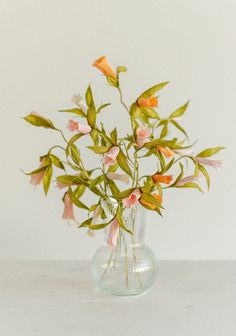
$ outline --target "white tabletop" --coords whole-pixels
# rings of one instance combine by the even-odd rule
[[[90,276],[88,262],[70,261],[12,262],[0,262],[0,336],[94,336],[156,336],[236,336],[236,262],[196,262],[166,261],[160,262],[160,268],[157,281],[153,288],[145,295],[134,297],[113,297],[100,292],[95,286]]]

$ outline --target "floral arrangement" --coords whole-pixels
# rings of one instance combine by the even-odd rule
[[[65,147],[57,145],[50,148],[46,154],[40,157],[40,164],[39,168],[27,174],[31,176],[31,183],[36,186],[42,184],[46,196],[51,184],[55,168],[61,170],[61,174],[56,177],[57,188],[66,190],[63,197],[64,206],[63,219],[76,221],[79,228],[83,227],[88,228],[88,232],[91,236],[94,231],[110,226],[109,232],[108,245],[116,245],[117,236],[119,229],[125,230],[132,234],[121,217],[125,208],[130,208],[139,204],[149,210],[162,215],[163,203],[163,190],[173,188],[194,188],[202,191],[199,182],[204,177],[208,188],[210,187],[210,178],[206,168],[211,167],[218,168],[222,165],[221,161],[208,158],[220,151],[224,147],[206,148],[194,156],[192,148],[194,144],[189,143],[187,132],[179,123],[188,106],[189,102],[174,111],[166,118],[161,118],[157,111],[159,98],[155,95],[169,83],[167,82],[159,83],[146,90],[128,107],[124,101],[120,84],[120,74],[127,71],[126,67],[118,66],[115,71],[108,64],[105,55],[92,64],[103,73],[108,84],[116,89],[119,95],[121,104],[128,114],[131,132],[124,137],[119,137],[116,127],[110,132],[106,130],[104,124],[98,122],[101,113],[111,103],[103,104],[99,106],[95,103],[91,86],[86,89],[85,100],[79,95],[73,95],[72,100],[76,107],[59,111],[72,114],[74,118],[68,120],[68,129],[73,133],[71,138],[67,139],[62,130],[58,129],[52,121],[34,112],[24,117],[27,122],[34,126],[47,128],[59,132],[65,142]],[[100,158],[101,165],[90,170],[86,169],[80,154],[79,141],[82,137],[90,137],[92,144],[87,148]],[[140,176],[140,160],[147,157],[152,157],[155,164],[151,175]],[[110,221],[106,220],[106,215],[102,205],[102,201],[108,201],[112,199],[117,203],[116,214]],[[88,219],[81,223],[77,221],[74,211],[74,206],[88,211]],[[85,204],[82,199],[86,190],[97,196],[97,201],[93,204]],[[191,161],[194,166],[193,174],[185,176],[186,161]],[[169,127],[174,127],[183,138],[169,138]],[[62,150],[63,158],[56,156],[53,150]],[[124,190],[120,190],[117,180],[128,186]],[[179,171],[176,175],[170,172],[176,165]],[[154,169],[157,162],[158,168]]]

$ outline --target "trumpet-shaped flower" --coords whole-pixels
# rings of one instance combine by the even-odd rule
[[[138,127],[137,131],[136,132],[136,142],[138,146],[138,147],[142,147],[145,143],[149,142],[149,138],[151,134],[151,130],[147,127]]]
[[[73,95],[71,99],[71,101],[75,103],[78,107],[80,107],[83,112],[86,112],[87,108],[85,103],[81,95],[77,94],[79,95]]]
[[[89,125],[86,125],[78,123],[78,131],[83,134],[85,134],[85,135],[90,133],[92,129],[91,128]]]
[[[137,205],[140,197],[141,195],[140,191],[138,188],[136,189],[127,197],[122,200],[123,204],[126,208],[131,208],[133,206]]]
[[[118,180],[126,184],[129,184],[129,176],[126,174],[121,174],[115,173],[109,172],[111,173],[107,173],[107,175],[106,175],[108,179],[113,180]]]
[[[170,184],[171,180],[172,182],[173,177],[170,175],[166,175],[156,174],[152,176],[153,181],[156,183]]]
[[[101,57],[95,61],[92,65],[98,69],[106,76],[110,76],[114,78],[117,78],[117,76],[114,72],[110,66],[107,61],[106,56],[103,56]]]
[[[202,176],[200,174],[196,176],[195,175],[191,175],[181,179],[177,182],[176,186],[181,186],[187,183],[191,182],[200,181],[202,180]]]
[[[116,246],[117,242],[118,235],[119,231],[119,224],[117,218],[115,218],[112,222],[110,226],[108,238],[107,242],[108,246],[112,247],[115,246]]]
[[[139,98],[138,101],[138,105],[142,107],[157,107],[158,105],[158,101],[156,97],[153,96],[149,98]]]
[[[30,183],[35,186],[41,184],[41,182],[42,182],[45,171],[45,170],[42,171],[31,175]],[[45,165],[45,159],[43,159],[40,164],[38,169],[41,168]]]
[[[70,119],[67,126],[70,131],[78,131],[83,134],[89,134],[91,131],[92,130],[90,126],[89,125],[85,125],[78,122],[72,119]]]
[[[114,165],[116,162],[116,158],[119,153],[119,147],[115,146],[114,146],[110,148],[108,152],[104,155],[103,162],[105,165],[109,167],[110,166]]]
[[[140,200],[140,203],[149,207],[153,210],[156,208],[156,205],[152,203],[148,202],[144,200]],[[158,194],[154,193],[151,195],[156,198],[155,199],[159,202],[160,206],[162,203],[162,196]]]
[[[173,156],[174,154],[174,153],[171,149],[167,147],[157,146],[156,149],[160,152],[167,158],[169,158]]]
[[[216,169],[218,169],[222,167],[222,161],[220,160],[216,160],[199,157],[196,157],[196,160],[201,164],[212,167]]]
[[[64,219],[71,220],[69,219],[74,220],[75,220],[75,217],[73,207],[73,203],[68,192],[67,192],[64,197],[63,202],[64,200],[64,211],[62,217]]]

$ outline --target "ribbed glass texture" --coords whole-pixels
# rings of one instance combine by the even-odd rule
[[[157,263],[156,258],[152,250],[144,243],[145,233],[145,210],[140,205],[129,209],[125,209],[123,213],[123,221],[126,227],[130,229],[133,233],[132,235],[120,228],[116,246],[110,247],[106,244],[109,232],[109,228],[104,230],[105,234],[105,244],[98,249],[94,256],[92,263],[92,274],[99,287],[103,290],[113,295],[125,296],[141,294],[150,288],[156,279],[157,271]],[[104,203],[103,207],[108,218],[112,218],[114,216],[116,209],[116,203]]]

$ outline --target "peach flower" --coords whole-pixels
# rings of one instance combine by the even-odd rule
[[[138,204],[139,199],[141,195],[140,191],[138,188],[136,189],[127,197],[122,200],[123,204],[126,208],[129,208]]]
[[[110,226],[110,228],[107,242],[108,246],[112,247],[115,246],[116,246],[117,242],[118,235],[119,231],[119,224],[117,218],[115,218],[112,222]]]
[[[73,209],[73,203],[68,192],[67,192],[64,197],[63,202],[64,200],[64,211],[62,217],[64,219],[71,220],[69,219],[75,220],[75,217]]]
[[[174,153],[171,149],[167,147],[157,146],[156,149],[160,152],[167,158],[169,158],[173,156],[174,154]]]
[[[142,147],[145,143],[149,142],[149,138],[151,134],[151,130],[147,127],[138,127],[137,131],[136,132],[136,142],[138,146],[138,147]]]
[[[117,78],[117,76],[114,72],[110,66],[107,61],[106,56],[103,56],[101,57],[95,61],[92,65],[97,68],[106,76],[110,76],[114,78]]]
[[[148,202],[144,200],[140,200],[140,202],[141,204],[149,206],[153,211],[156,207],[156,205]],[[151,195],[154,196],[161,206],[162,202],[162,196],[158,194],[154,193]]]
[[[129,176],[126,174],[121,174],[115,173],[109,172],[111,173],[107,173],[107,175],[106,175],[108,179],[113,180],[118,180],[126,184],[129,184]]]
[[[156,97],[153,96],[149,98],[139,98],[138,101],[138,105],[142,107],[157,107],[158,105],[158,101]]]
[[[119,153],[119,147],[115,146],[114,146],[110,148],[108,152],[104,155],[103,162],[105,165],[109,167],[110,166],[114,165],[116,162],[116,158]]]
[[[156,174],[152,176],[152,178],[155,183],[159,183],[170,184],[171,180],[172,182],[173,177],[170,175],[165,175],[165,176],[160,174]]]

